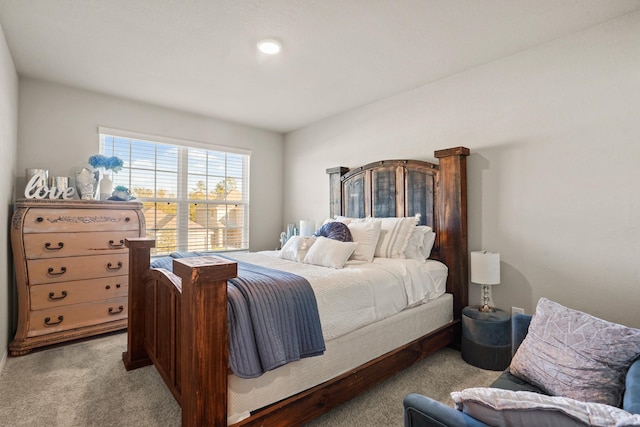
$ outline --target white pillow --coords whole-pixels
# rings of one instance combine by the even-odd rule
[[[335,215],[335,221],[341,222],[348,225],[349,224],[356,222],[363,222],[367,221],[370,217],[364,218],[344,217],[346,216]]]
[[[343,242],[336,240],[323,237],[318,237],[307,253],[304,259],[304,263],[339,269],[343,267],[346,262],[357,247],[357,243],[353,242]]]
[[[619,408],[601,403],[591,403],[558,396],[549,396],[539,393],[524,391],[514,391],[495,388],[472,388],[457,392],[452,392],[451,396],[457,409],[489,425],[498,427],[507,426],[552,426],[565,427],[580,426],[609,427],[628,420],[631,414]]]
[[[372,262],[373,260],[376,247],[381,231],[381,220],[371,220],[373,221],[361,222],[352,222],[347,225],[351,233],[353,241],[358,244],[355,250],[351,256],[351,259]]]
[[[435,240],[435,234],[429,226],[416,226],[410,234],[404,254],[406,259],[414,259],[420,261],[424,261],[430,256]]]
[[[402,218],[381,218],[381,231],[375,251],[375,257],[390,258],[405,258],[404,253],[406,249],[409,238],[418,221],[417,217],[406,217]]]
[[[291,236],[287,241],[278,254],[279,258],[285,259],[297,262],[303,262],[304,259],[308,251],[318,237],[311,236],[307,237],[295,236]]]
[[[429,258],[435,242],[436,237],[436,233],[432,231],[430,231],[425,233],[423,249],[427,259],[428,258]]]

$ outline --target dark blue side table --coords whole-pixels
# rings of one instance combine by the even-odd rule
[[[500,371],[505,369],[509,366],[511,359],[511,328],[510,315],[506,312],[497,308],[490,312],[481,312],[477,306],[466,306],[462,312],[462,333],[461,352],[463,360],[470,364],[484,369]]]

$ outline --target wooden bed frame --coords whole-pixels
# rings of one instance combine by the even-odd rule
[[[434,152],[439,164],[410,160],[383,161],[350,170],[343,167],[328,169],[331,186],[331,215],[357,216],[412,216],[416,213],[422,213],[422,223],[432,226],[438,237],[431,256],[448,265],[447,292],[453,294],[454,321],[412,342],[324,383],[255,412],[233,426],[258,425],[279,426],[300,425],[335,407],[425,357],[446,346],[459,344],[461,311],[468,301],[468,266],[466,176],[466,158],[469,154],[468,148],[458,147]],[[174,260],[174,273],[182,279],[180,284],[158,270],[150,269],[150,250],[155,244],[153,239],[133,238],[126,241],[129,251],[129,317],[127,350],[122,356],[127,371],[153,363],[182,408],[182,426],[227,426],[228,341],[226,281],[237,275],[237,263],[217,257],[182,258]]]

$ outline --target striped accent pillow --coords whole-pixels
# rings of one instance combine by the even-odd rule
[[[404,252],[406,248],[410,236],[418,221],[417,217],[405,217],[403,218],[375,218],[381,220],[381,230],[375,252],[375,257],[388,258],[405,258]]]

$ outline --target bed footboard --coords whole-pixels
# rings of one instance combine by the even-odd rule
[[[140,238],[126,240],[130,258],[129,309],[129,329],[127,351],[122,355],[126,369],[133,369],[153,363],[182,408],[182,426],[224,426],[227,420],[228,331],[227,318],[227,280],[237,275],[237,263],[218,257],[183,258],[174,260],[173,270],[181,280],[156,270],[149,270],[149,255],[154,243],[153,239]]]

